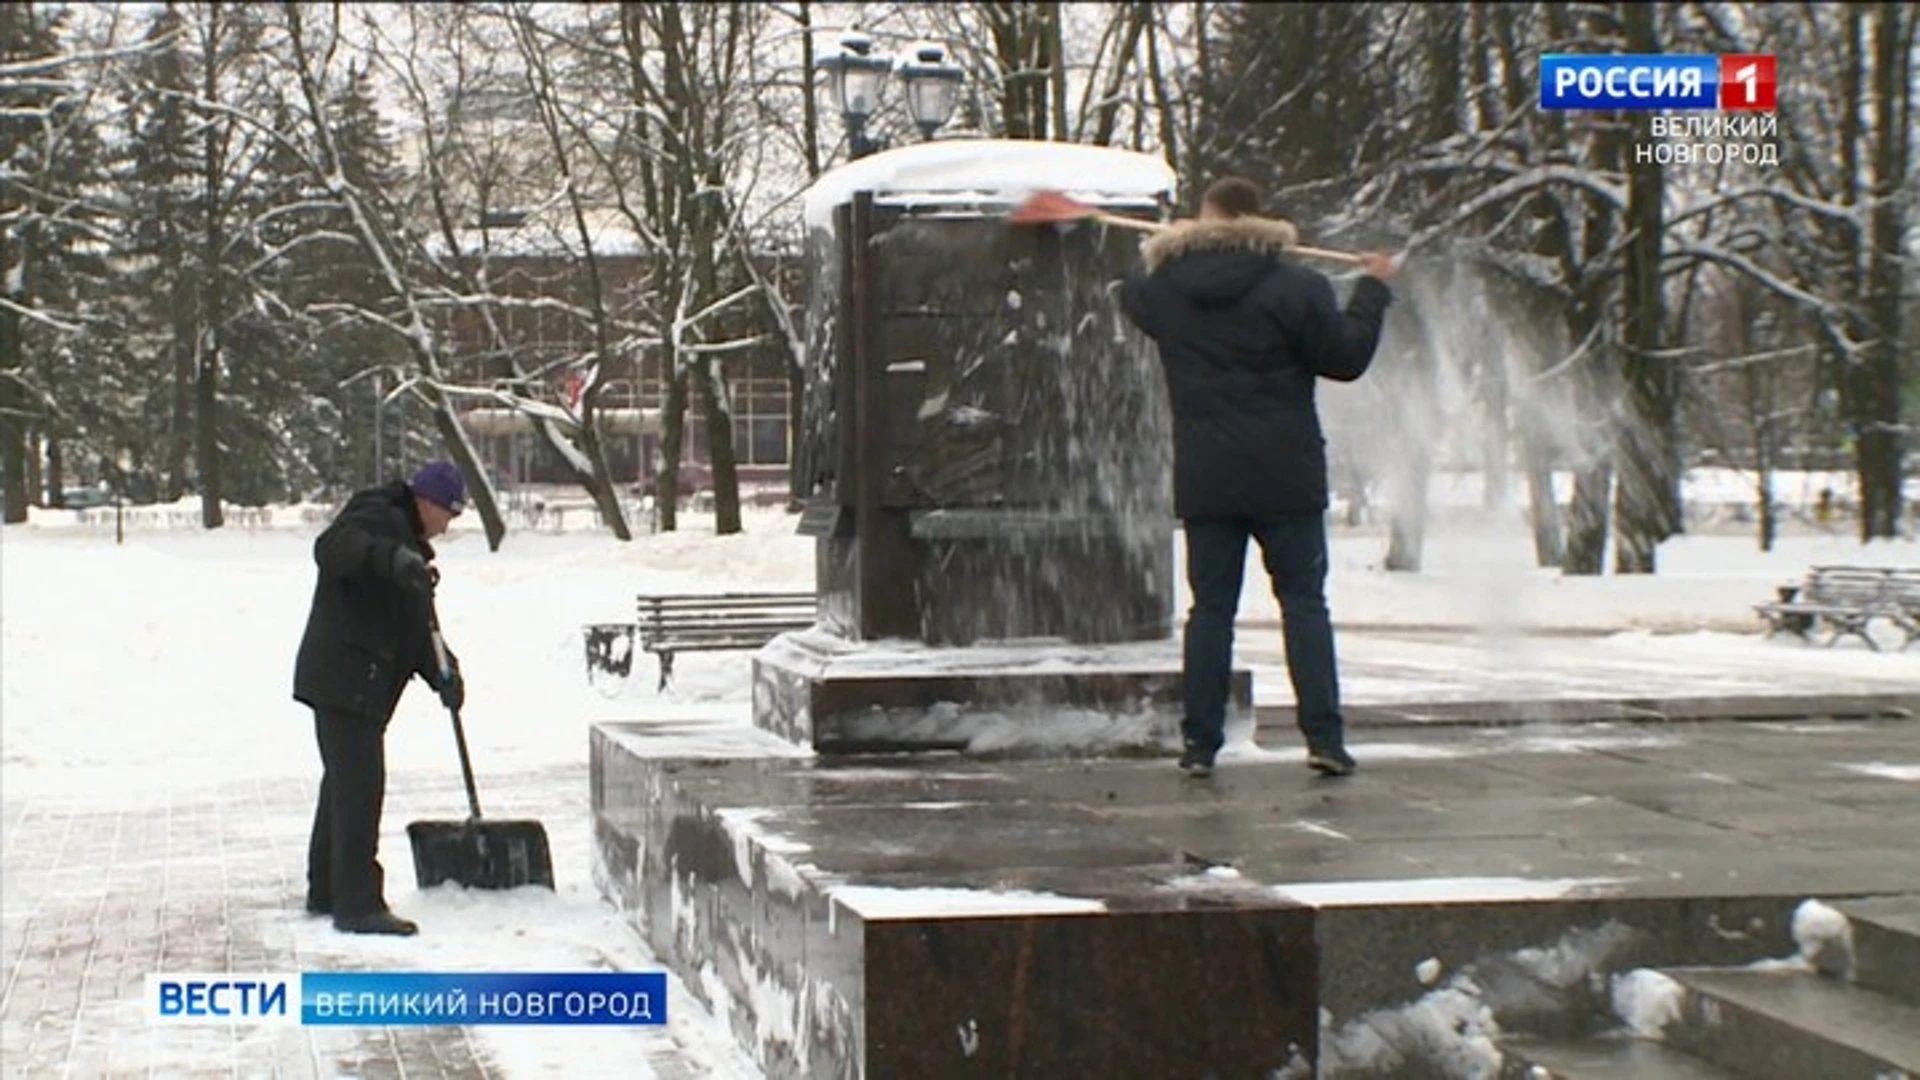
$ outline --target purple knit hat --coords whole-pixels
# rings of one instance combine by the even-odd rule
[[[447,460],[437,460],[425,464],[411,479],[409,487],[416,496],[438,505],[456,515],[460,514],[465,508],[465,484],[463,476],[457,466]]]

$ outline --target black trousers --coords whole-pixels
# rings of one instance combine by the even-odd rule
[[[322,709],[315,709],[316,735],[324,768],[310,841],[308,880],[308,906],[331,910],[336,919],[352,919],[388,910],[383,895],[383,870],[377,858],[385,781],[384,748],[385,720]]]
[[[1281,609],[1286,662],[1297,705],[1297,724],[1311,748],[1340,747],[1344,741],[1334,637],[1324,592],[1328,566],[1328,549],[1323,513],[1310,513],[1256,520],[1244,518],[1198,518],[1185,521],[1187,570],[1192,604],[1184,636],[1184,742],[1210,755],[1218,751],[1224,740],[1225,712],[1230,690],[1234,621],[1241,593],[1248,539],[1260,544],[1264,566]]]

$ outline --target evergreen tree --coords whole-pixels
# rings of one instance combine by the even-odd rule
[[[125,105],[128,141],[120,183],[126,217],[123,241],[128,267],[123,305],[127,320],[124,361],[142,374],[138,416],[144,430],[160,437],[126,444],[133,497],[176,500],[187,492],[194,430],[194,335],[198,320],[192,277],[196,265],[189,241],[204,210],[194,176],[199,166],[190,137],[193,121],[189,106],[191,61],[184,47],[185,20],[175,5],[169,4],[154,14],[143,38],[154,46],[134,62],[133,89]]]
[[[316,193],[311,170],[299,148],[276,140],[263,142],[243,184],[236,184],[226,210],[231,232],[221,271],[229,277],[231,301],[221,325],[223,376],[218,431],[224,460],[223,495],[231,501],[251,506],[289,498],[312,486],[311,463],[336,433],[313,422],[328,412],[314,402],[309,323],[299,312],[300,282],[326,261],[318,244],[302,242],[324,223],[304,209]],[[289,140],[298,136],[297,112],[282,100],[271,105],[273,129]]]
[[[410,366],[406,345],[390,332],[357,318],[336,320],[319,341],[318,369],[328,373],[332,383],[315,391],[326,393],[342,432],[326,482],[334,487],[387,479],[406,460],[396,433],[405,430],[413,402],[406,395],[384,405],[380,400]],[[350,67],[345,83],[330,103],[329,122],[346,182],[368,197],[369,205],[393,233],[400,231],[399,199],[407,181],[393,134],[379,110],[369,67]],[[388,285],[362,244],[341,243],[329,247],[324,292],[329,302],[384,314],[396,311]],[[333,211],[334,231],[351,236],[355,233],[343,207]],[[376,408],[382,421],[376,426]]]
[[[101,142],[87,107],[90,72],[61,57],[73,54],[66,10],[28,3],[0,6],[0,58],[10,61],[46,60],[48,64],[0,85],[0,219],[5,229],[5,305],[0,307],[0,458],[4,458],[5,520],[19,522],[45,485],[57,501],[64,482],[62,443],[89,437],[69,406],[91,400],[96,363],[95,346],[104,322],[107,276]],[[49,468],[44,485],[40,466],[44,444]]]

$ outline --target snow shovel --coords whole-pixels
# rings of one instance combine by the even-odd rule
[[[1034,193],[1011,211],[1007,219],[1011,225],[1069,224],[1086,221],[1149,232],[1160,232],[1168,227],[1168,223],[1146,220],[1107,212],[1057,191],[1042,190]],[[1287,249],[1291,254],[1360,266],[1364,260],[1352,253],[1293,244]]]
[[[554,889],[549,842],[539,821],[483,820],[459,710],[449,708],[471,813],[466,821],[415,821],[408,826],[418,887],[423,889],[450,881],[468,888],[499,890],[534,884]],[[449,665],[445,644],[436,624],[432,636],[440,671],[448,673]]]

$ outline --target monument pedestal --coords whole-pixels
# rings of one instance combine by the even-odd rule
[[[1178,641],[1090,644],[1027,640],[945,647],[901,640],[858,642],[818,629],[776,637],[753,660],[753,715],[756,726],[821,753],[946,750],[979,754],[1164,752],[1179,747],[1183,681]],[[1228,721],[1229,737],[1252,724],[1251,672],[1239,669],[1233,675]]]

